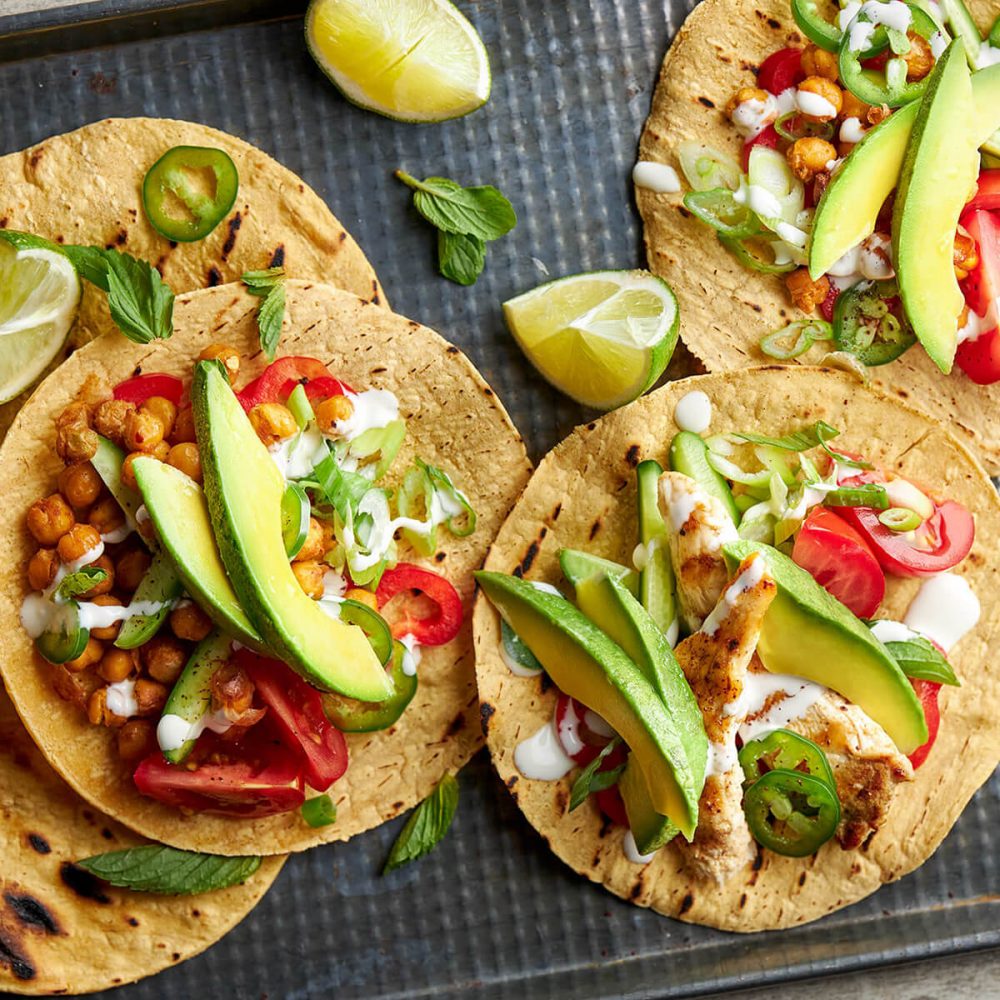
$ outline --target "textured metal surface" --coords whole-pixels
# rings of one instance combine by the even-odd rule
[[[362,113],[343,102],[305,54],[300,20],[232,25],[234,6],[196,4],[188,19],[155,3],[100,2],[101,13],[115,13],[113,45],[66,52],[72,32],[89,46],[101,39],[97,27],[60,29],[81,11],[0,21],[0,90],[0,150],[6,152],[103,116],[140,114],[181,117],[205,122],[253,141],[305,177],[330,204],[372,259],[395,308],[437,329],[466,350],[504,399],[536,459],[586,414],[535,376],[503,329],[499,303],[551,276],[598,268],[636,266],[642,245],[627,178],[663,51],[687,9],[687,0],[666,5],[660,0],[489,0],[460,4],[481,30],[492,59],[495,87],[490,105],[470,118],[438,126],[405,126]],[[292,860],[263,904],[239,928],[202,958],[112,995],[119,1000],[185,996],[298,998],[382,996],[681,996],[1000,944],[1000,873],[989,840],[1000,824],[1000,783],[995,779],[979,793],[939,852],[915,874],[864,902],[803,929],[741,938],[673,922],[621,902],[564,869],[525,822],[481,756],[462,774],[462,798],[453,833],[430,858],[383,879],[377,874],[401,820],[347,844],[318,849]],[[390,176],[399,165],[416,174],[444,173],[466,183],[496,182],[515,203],[521,222],[511,236],[490,246],[486,274],[472,290],[440,280],[433,269],[434,235],[411,212],[409,192]],[[253,4],[256,13],[298,9],[295,3]],[[157,12],[130,19],[132,7]],[[186,24],[215,29],[181,33]]]

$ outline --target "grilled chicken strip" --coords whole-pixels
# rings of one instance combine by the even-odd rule
[[[742,695],[748,667],[755,650],[764,616],[777,591],[774,583],[766,574],[761,556],[752,555],[741,565],[735,581],[729,586],[709,615],[702,630],[693,634],[679,644],[675,653],[702,711],[710,746],[708,773],[699,805],[699,819],[693,843],[680,845],[690,867],[700,876],[722,884],[753,859],[755,851],[742,806],[743,773],[737,757],[736,737],[742,718],[730,713]]]

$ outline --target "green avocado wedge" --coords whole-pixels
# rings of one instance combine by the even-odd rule
[[[931,74],[915,120],[898,185],[892,220],[893,258],[903,305],[913,331],[934,363],[946,374],[951,372],[956,351],[959,317],[965,301],[953,268],[953,241],[959,218],[978,175],[979,156],[970,72],[961,43],[955,40],[946,49]]]
[[[121,477],[125,454],[119,447],[105,437],[98,435],[98,448],[91,460],[92,465],[109,491],[130,520],[130,524],[134,527],[138,508],[143,504],[140,494],[124,483]]]
[[[288,561],[282,536],[280,506],[286,483],[258,436],[218,365],[202,361],[195,366],[191,397],[204,477],[204,489],[214,536],[222,561],[241,607],[270,650],[314,686],[363,701],[380,702],[393,695],[392,683],[361,628],[330,617],[302,591]]]
[[[627,743],[644,776],[655,811],[671,819],[689,841],[693,836],[698,816],[698,804],[705,771],[693,774],[680,734],[652,684],[624,651],[565,598],[540,590],[520,578],[482,570],[475,574],[481,590],[531,650],[559,689],[601,715]]]
[[[178,469],[152,458],[138,458],[133,466],[141,494],[163,547],[169,555],[188,593],[216,624],[243,644],[263,653],[268,653],[260,635],[247,618],[226,573],[216,545],[204,492],[198,484]]]
[[[638,853],[642,855],[653,853],[678,835],[679,831],[676,825],[670,820],[658,813],[653,806],[643,773],[634,758],[630,755],[618,783],[619,788]]]
[[[923,711],[912,687],[892,656],[863,623],[813,579],[810,574],[774,548],[761,543],[741,540],[724,544],[722,549],[731,574],[751,553],[761,554],[778,591],[765,617],[756,652],[771,673],[799,676],[833,689],[857,705],[882,726],[901,752],[907,755],[927,741],[928,733]]]
[[[575,587],[585,580],[593,576],[607,575],[619,580],[633,596],[638,596],[639,576],[636,572],[621,564],[595,556],[583,551],[570,549],[561,549],[559,555],[560,566],[567,581]]]
[[[149,614],[135,615],[125,620],[114,643],[116,647],[126,649],[137,648],[153,638],[162,626],[182,592],[182,582],[169,557],[159,547],[154,553],[150,565],[140,581],[131,601],[130,605],[146,605],[158,609]]]

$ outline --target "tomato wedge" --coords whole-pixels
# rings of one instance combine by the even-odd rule
[[[305,781],[316,791],[325,791],[344,774],[348,765],[348,752],[345,737],[328,719],[323,710],[320,692],[307,683],[282,662],[262,657],[242,648],[236,655],[236,660],[254,683],[257,694],[269,710],[269,716],[278,729],[283,743],[294,753],[302,758]]]
[[[742,164],[744,172],[748,171],[749,167],[749,159],[751,151],[754,147],[758,145],[773,149],[777,148],[780,142],[780,137],[772,125],[768,125],[757,135],[747,140],[744,144],[742,152]]]
[[[179,406],[184,393],[184,382],[179,378],[165,373],[151,373],[134,376],[116,385],[113,390],[113,397],[118,400],[131,402],[138,406],[147,399],[157,396],[169,399],[175,406]]]
[[[966,206],[964,212],[976,210],[993,210],[1000,209],[1000,169],[981,170],[978,178],[976,194]]]
[[[967,210],[962,215],[961,224],[976,242],[979,254],[979,264],[961,284],[968,308],[984,320],[985,329],[976,337],[958,344],[956,362],[969,378],[978,384],[992,384],[1000,379],[1000,337],[997,330],[1000,290],[1000,211]],[[996,180],[997,196],[1000,199],[1000,180]],[[987,172],[995,175],[1000,179],[1000,170]]]
[[[383,574],[376,593],[380,610],[396,597],[402,595],[401,604],[391,622],[392,635],[398,639],[411,634],[421,646],[441,645],[450,641],[458,634],[463,618],[463,610],[460,597],[450,582],[442,576],[413,564],[403,562]],[[430,613],[425,615],[420,613],[420,603],[431,606]]]
[[[787,89],[802,81],[805,76],[801,66],[802,49],[785,48],[772,53],[761,64],[757,77],[757,83],[759,87],[777,96]]]
[[[810,511],[796,537],[792,554],[793,560],[812,575],[817,582],[860,618],[872,618],[885,596],[885,577],[878,561],[859,532],[834,512],[822,507],[815,507]]]
[[[587,716],[588,709],[583,704],[560,692],[555,711],[555,721],[556,729],[563,751],[577,763],[584,766],[590,763],[607,743],[611,737],[606,734],[598,732],[589,726]]]
[[[140,762],[132,778],[141,793],[172,807],[201,812],[255,818],[297,810],[305,800],[302,763],[278,743],[267,746],[264,759],[253,758],[222,763],[203,763],[194,769],[168,763],[159,751],[154,752]]]
[[[882,524],[878,517],[878,511],[867,507],[837,507],[837,513],[859,532],[886,573],[906,577],[928,577],[952,568],[964,559],[972,547],[975,535],[974,518],[962,504],[951,500],[936,504],[934,513],[918,530],[929,535],[934,543],[928,548],[919,547],[911,543],[906,533],[896,532]],[[872,480],[870,476],[845,478],[842,485],[849,486]]]
[[[922,763],[926,760],[937,737],[940,725],[939,693],[942,685],[937,682],[921,679],[911,678],[910,682],[914,689],[923,709],[927,725],[929,737],[926,743],[917,748],[908,758],[915,769],[920,767]]]
[[[287,356],[277,360],[267,367],[262,374],[245,386],[237,395],[244,409],[248,412],[261,403],[270,402],[285,402],[298,382],[305,385],[307,395],[312,400],[344,394],[350,387],[332,376],[324,364],[317,359],[301,356]]]

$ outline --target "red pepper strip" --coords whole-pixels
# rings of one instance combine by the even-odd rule
[[[420,645],[429,646],[441,645],[448,642],[458,634],[463,618],[463,610],[460,597],[450,582],[442,576],[413,564],[403,562],[383,573],[376,594],[380,610],[398,595],[409,593],[414,596],[422,595],[437,607],[430,615],[420,618],[412,604],[403,603],[402,615],[397,615],[391,625],[392,635],[397,639],[411,634]]]
[[[757,81],[758,86],[776,96],[804,79],[805,75],[801,67],[802,50],[795,48],[785,48],[772,53],[763,61],[758,72]]]
[[[267,367],[262,374],[245,386],[237,395],[244,409],[248,412],[258,405],[265,402],[284,402],[293,389],[296,383],[307,383],[314,380],[326,379],[345,388],[344,384],[333,378],[324,364],[316,359],[302,356],[287,356],[277,360]]]
[[[184,384],[181,379],[171,375],[160,373],[150,373],[135,376],[120,383],[113,388],[113,395],[115,399],[134,403],[137,406],[151,397],[158,396],[170,400],[175,406],[179,406],[184,393]]]

